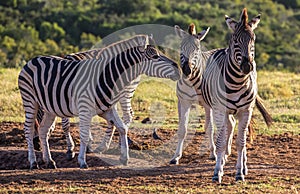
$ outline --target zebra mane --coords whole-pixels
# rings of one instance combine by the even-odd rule
[[[128,39],[122,40],[111,44],[106,47],[103,48],[102,52],[107,52],[116,54],[120,54],[120,53],[124,52],[124,51],[134,47],[140,46],[144,48],[146,48],[147,45],[149,45],[149,37],[148,35],[144,35],[140,34],[142,35],[136,35]]]

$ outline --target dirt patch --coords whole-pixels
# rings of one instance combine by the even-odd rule
[[[144,187],[149,187],[152,185],[163,192],[175,191],[171,188],[194,188],[214,186],[211,181],[215,162],[207,159],[209,155],[208,151],[199,155],[199,148],[204,137],[204,133],[198,131],[193,137],[192,142],[186,147],[179,165],[175,166],[166,164],[154,168],[142,169],[126,169],[120,166],[113,166],[108,162],[103,160],[97,155],[92,153],[87,155],[87,161],[89,168],[85,170],[78,169],[77,156],[71,161],[67,161],[65,156],[66,148],[66,142],[60,124],[50,138],[50,142],[52,157],[56,162],[58,169],[52,170],[45,169],[30,171],[27,156],[27,147],[23,130],[23,124],[6,122],[0,124],[0,183],[2,187],[11,190],[26,188],[43,187],[48,188],[42,191],[49,191],[49,187],[56,191],[64,191],[71,192],[73,187],[79,187],[89,191],[98,190],[117,193],[128,192],[145,192]],[[273,185],[285,188],[289,191],[299,191],[300,183],[300,134],[283,133],[283,134],[270,136],[262,135],[257,135],[252,145],[248,145],[247,149],[249,174],[246,178],[247,183],[254,185],[259,185],[263,183],[269,183],[273,181]],[[176,130],[164,130],[160,129],[158,134],[162,140],[154,140],[151,136],[135,135],[130,132],[130,137],[140,146],[145,150],[150,149],[154,150],[176,133]],[[232,153],[225,167],[225,173],[223,179],[224,185],[228,184],[231,185],[235,183],[235,170],[236,154],[235,147],[233,144]],[[79,141],[78,129],[74,125],[71,129],[76,145],[76,154],[78,153]],[[41,152],[36,152],[39,164],[42,168],[46,168],[41,159]],[[134,154],[136,147],[132,147],[130,155]],[[118,138],[114,137],[113,141],[117,144]]]

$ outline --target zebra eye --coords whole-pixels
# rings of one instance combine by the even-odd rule
[[[159,55],[153,55],[152,58],[154,59],[158,59],[159,57]]]

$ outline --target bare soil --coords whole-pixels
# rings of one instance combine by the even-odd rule
[[[77,159],[79,140],[78,130],[72,125],[72,132],[76,145],[76,157],[71,161],[67,161],[65,156],[66,148],[66,142],[60,125],[58,125],[54,133],[51,134],[50,143],[52,157],[55,161],[57,165],[58,169],[46,169],[41,159],[41,152],[37,151],[37,159],[41,169],[30,171],[27,156],[27,146],[24,135],[23,127],[23,123],[2,122],[0,125],[0,182],[2,191],[18,191],[23,192],[33,188],[44,188],[44,190],[38,190],[35,192],[73,192],[82,192],[87,191],[91,192],[128,193],[144,193],[146,188],[159,188],[154,191],[171,192],[176,191],[176,188],[212,188],[212,191],[222,192],[211,180],[215,162],[208,159],[209,153],[199,154],[199,146],[204,137],[204,132],[197,132],[193,137],[192,142],[185,149],[179,165],[173,165],[165,164],[152,168],[138,169],[115,166],[108,162],[103,160],[94,153],[87,154],[87,162],[90,168],[82,170],[78,168]],[[259,185],[266,184],[293,192],[299,191],[300,179],[300,133],[297,134],[286,133],[272,136],[264,135],[257,135],[252,144],[247,146],[248,163],[249,173],[246,177],[246,182],[249,187],[256,187],[258,192],[263,192]],[[141,134],[137,135],[130,133],[129,136],[138,144],[131,147],[132,150],[141,149],[152,149],[161,144],[175,134],[177,130],[170,130],[162,129],[157,132],[163,140],[154,140],[149,136],[143,138]],[[236,155],[235,146],[233,145],[232,150],[232,154],[225,166],[225,172],[222,185],[226,192],[234,192],[235,187],[231,187],[235,182],[235,171]],[[117,142],[117,136],[113,140]]]

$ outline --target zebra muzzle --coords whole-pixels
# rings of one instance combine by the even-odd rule
[[[243,58],[240,68],[241,71],[245,74],[249,74],[253,69],[253,65],[247,58]]]
[[[191,69],[189,65],[189,62],[188,61],[184,63],[182,67],[182,71],[185,76],[189,76],[191,73]]]

